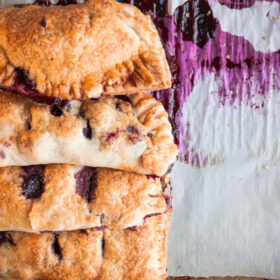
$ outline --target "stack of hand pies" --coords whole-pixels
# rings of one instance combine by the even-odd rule
[[[118,3],[112,0],[92,0],[86,3],[76,5],[43,7],[32,5],[7,7],[0,10],[0,215],[0,279],[57,280],[126,280],[157,280],[166,278],[167,235],[170,212],[170,194],[168,169],[175,161],[177,154],[168,117],[162,105],[148,94],[142,92],[170,87],[171,77],[159,36],[149,15],[144,15],[134,6]]]

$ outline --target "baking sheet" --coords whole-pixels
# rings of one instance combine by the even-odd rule
[[[280,149],[279,145],[280,133],[279,109],[280,109],[279,71],[280,59],[274,52],[280,50],[280,8],[279,1],[243,1],[249,8],[231,9],[222,4],[232,1],[209,1],[214,16],[219,22],[217,29],[222,43],[224,34],[234,35],[240,41],[239,48],[231,50],[232,54],[219,54],[219,50],[214,50],[217,56],[226,57],[226,63],[233,54],[236,60],[243,55],[242,49],[250,47],[254,57],[260,59],[260,65],[244,65],[236,63],[232,69],[221,68],[216,71],[197,70],[193,87],[181,98],[181,108],[176,121],[179,127],[180,159],[173,168],[173,210],[168,245],[168,274],[172,276],[233,276],[237,275],[255,277],[280,278]],[[188,59],[196,59],[197,52],[192,54],[193,49],[181,47],[181,55],[185,53]],[[168,4],[170,14],[185,1],[170,0]],[[229,98],[234,91],[242,92],[242,98],[236,99]],[[25,2],[20,0],[0,0],[0,4]],[[232,75],[242,74],[232,89]],[[169,36],[177,36],[178,30],[174,29]],[[203,53],[207,49],[207,45],[198,50]],[[176,51],[170,47],[170,55]]]

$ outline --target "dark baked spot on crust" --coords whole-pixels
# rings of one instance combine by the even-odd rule
[[[30,121],[26,121],[25,126],[26,131],[30,131],[32,127],[31,126],[31,122]]]
[[[116,100],[115,106],[118,111],[122,112],[122,110],[121,106],[122,102],[128,102],[132,107],[132,105],[131,101],[129,97],[125,95],[117,95],[115,96]]]
[[[46,28],[46,20],[47,19],[43,18],[42,19],[39,23],[43,28]]]
[[[122,101],[127,102],[131,104],[131,102],[130,98],[126,95],[117,95],[114,97]]]
[[[45,166],[41,165],[38,165],[34,166],[26,166],[22,167],[23,173],[21,176],[23,178],[23,182],[22,186],[23,194],[27,199],[35,199],[40,198],[44,190],[45,183],[44,182],[44,176]]]
[[[97,169],[92,167],[84,167],[84,168],[79,171],[79,172],[75,174],[76,184],[76,192],[89,203],[93,200],[95,199],[95,192],[98,185],[97,178]]]
[[[52,249],[54,253],[58,259],[60,262],[62,258],[62,249],[59,243],[59,234],[54,234],[53,237],[51,245]]]
[[[0,232],[0,245],[1,245],[7,242],[8,243],[13,246],[16,246],[16,244],[15,244],[11,235],[10,232]]]

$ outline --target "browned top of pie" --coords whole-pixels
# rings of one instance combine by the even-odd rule
[[[60,231],[99,227],[105,226],[120,229],[143,225],[146,216],[166,212],[168,207],[167,203],[170,198],[168,187],[159,178],[117,170],[102,168],[81,167],[72,165],[59,164],[57,165],[14,167],[8,167],[0,168],[0,231],[22,231],[27,232]]]
[[[37,95],[65,99],[83,99],[97,97],[103,94],[124,94],[147,90],[152,90],[170,87],[171,77],[163,48],[157,31],[149,15],[144,15],[135,6],[119,3],[113,0],[92,0],[83,4],[64,6],[52,6],[46,7],[29,5],[22,8],[8,7],[0,9],[0,87],[8,88],[30,96]]]
[[[0,279],[9,280],[90,280],[164,280],[166,276],[167,238],[167,234],[169,221],[169,213],[166,214],[147,218],[144,226],[135,228],[122,230],[114,229],[107,229],[103,231],[92,229],[78,231],[55,233],[44,233],[40,234],[16,232],[0,232]]]

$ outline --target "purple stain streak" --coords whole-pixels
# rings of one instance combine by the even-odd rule
[[[23,172],[20,176],[24,179],[23,180],[22,186],[23,194],[27,199],[35,199],[40,198],[44,190],[45,183],[44,182],[44,176],[45,166],[39,165],[35,165],[37,166],[26,166],[22,167]]]
[[[228,8],[235,9],[241,9],[248,8],[254,5],[256,0],[219,0],[219,3],[228,7]]]
[[[83,167],[79,172],[75,174],[76,184],[76,192],[89,203],[93,200],[95,199],[95,192],[98,185],[97,178],[97,169],[92,167]]]
[[[0,232],[0,245],[5,244],[3,243],[8,243],[13,246],[16,246],[16,244],[15,244],[11,235],[10,232]]]
[[[2,150],[0,150],[0,158],[5,159],[6,157],[6,155],[4,151]]]
[[[6,142],[3,143],[4,147],[8,148],[9,147],[11,146],[11,143],[6,141]]]
[[[238,9],[240,10],[245,8],[249,8],[253,6],[255,4],[256,0],[219,0],[219,3],[222,5],[224,5],[231,9]],[[274,1],[279,2],[279,0],[261,0],[263,1],[272,2]]]
[[[194,0],[192,1],[188,1],[183,5],[179,6],[175,11],[173,16],[175,24],[183,34],[182,39],[193,42],[202,49],[213,37],[218,24],[218,22],[213,16],[212,11],[209,4],[206,0]]]

